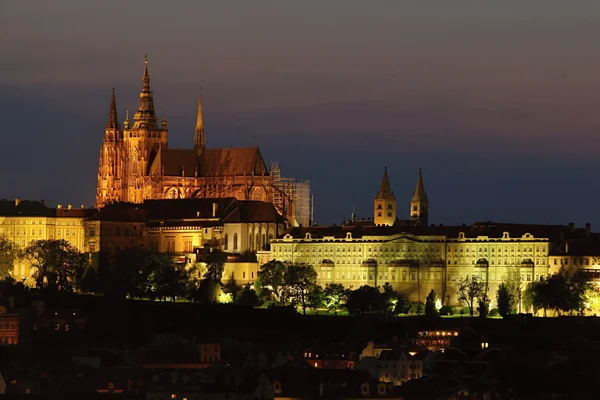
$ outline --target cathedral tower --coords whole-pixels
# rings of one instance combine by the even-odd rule
[[[428,212],[429,204],[427,195],[425,191],[424,186],[421,169],[419,169],[419,173],[417,182],[416,187],[411,200],[410,210],[410,214],[411,220],[418,224],[422,226],[428,226]]]
[[[115,91],[113,87],[108,119],[105,128],[104,140],[100,151],[98,175],[98,182],[96,198],[96,207],[101,207],[112,201],[117,201],[121,200],[121,189],[123,174],[123,168],[124,156],[122,144],[123,136],[118,119],[115,94]]]
[[[196,150],[196,154],[199,155],[204,151],[205,147],[205,137],[203,120],[202,99],[201,92],[198,101],[197,120],[195,129],[194,148]]]
[[[374,200],[374,224],[378,226],[383,225],[390,226],[394,225],[396,218],[396,199],[391,189],[387,172],[387,166],[384,171],[384,173],[380,186],[380,187]]]
[[[139,95],[139,106],[133,118],[133,123],[131,127],[127,118],[124,134],[124,149],[126,153],[125,180],[123,191],[123,201],[138,203],[142,202],[146,196],[144,194],[144,177],[149,175],[149,167],[161,148],[166,148],[168,144],[168,132],[166,118],[159,126],[154,104],[153,93],[150,87],[150,80],[148,66],[148,61],[146,57],[142,83],[142,89]]]

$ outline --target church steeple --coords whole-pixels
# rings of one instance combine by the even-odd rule
[[[205,139],[203,119],[202,100],[202,96],[200,91],[199,101],[198,99],[197,120],[195,130],[194,147],[198,156],[205,148]]]
[[[424,186],[421,168],[419,171],[416,187],[411,200],[410,216],[412,220],[418,223],[423,226],[428,226],[428,210],[429,204],[427,195]]]
[[[153,94],[150,88],[150,79],[148,69],[148,59],[146,55],[145,60],[145,68],[143,76],[143,82],[142,89],[139,96],[139,107],[134,116],[134,129],[145,127],[151,129],[158,129],[157,122],[158,119],[156,115],[154,107]]]
[[[396,199],[391,188],[387,171],[387,167],[386,166],[379,189],[374,200],[374,224],[378,226],[383,225],[390,226],[394,225],[396,218]]]
[[[112,92],[111,103],[107,122],[106,127],[106,129],[119,129],[120,127],[118,120],[116,105],[115,93],[115,89],[113,87]]]

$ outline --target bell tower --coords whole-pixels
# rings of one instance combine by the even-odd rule
[[[97,190],[95,206],[102,207],[108,203],[114,201],[120,201],[122,197],[121,187],[123,174],[123,134],[118,119],[114,87],[113,88],[108,118],[105,127],[105,131],[103,143],[100,151],[97,184]]]
[[[418,179],[415,190],[412,197],[410,207],[410,217],[413,222],[421,226],[428,226],[428,212],[429,204],[427,195],[425,191],[424,186],[421,169],[419,169]]]
[[[374,200],[374,224],[377,226],[393,226],[396,220],[396,199],[391,188],[387,172],[387,168],[386,166],[380,187]]]

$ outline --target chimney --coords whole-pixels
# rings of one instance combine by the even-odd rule
[[[15,201],[15,206],[19,206],[19,205],[21,201],[19,198],[16,198]]]
[[[586,235],[588,239],[591,237],[591,223],[586,223],[585,225]]]
[[[217,211],[218,203],[213,203],[212,206],[212,217],[216,217]]]
[[[196,215],[199,219],[200,215],[200,211],[197,211]]]
[[[571,222],[570,224],[569,222],[569,230],[570,232],[574,232],[575,228],[575,224]]]
[[[62,204],[58,204],[57,207],[57,209],[62,209]]]
[[[68,209],[71,210],[72,208],[72,204],[68,204]]]
[[[565,242],[565,254],[568,254],[569,250],[569,242],[567,242],[569,241]]]

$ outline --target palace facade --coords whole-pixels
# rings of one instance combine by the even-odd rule
[[[429,203],[420,170],[414,193],[410,201],[409,219],[401,220],[396,217],[396,199],[391,188],[386,169],[374,201],[374,219],[367,221],[363,220],[351,221],[341,226],[294,227],[272,242],[270,253],[261,255],[261,260],[272,259],[293,263],[306,263],[315,267],[320,285],[336,282],[350,288],[357,288],[362,285],[379,286],[387,282],[412,301],[424,301],[430,290],[434,289],[445,304],[457,305],[455,281],[469,275],[481,277],[486,283],[493,303],[498,284],[509,281],[531,282],[549,274],[551,264],[557,264],[560,258],[569,263],[567,255],[559,256],[558,252],[564,240],[580,240],[586,242],[592,240],[591,226],[587,224],[585,229],[577,229],[572,225],[533,225],[486,222],[458,226],[428,225]],[[580,255],[578,259],[587,264],[589,269],[600,269],[600,258]]]
[[[206,148],[206,143],[201,96],[199,99],[193,149],[173,149],[168,147],[168,123],[165,115],[159,124],[155,110],[153,93],[150,87],[150,78],[146,59],[138,108],[131,122],[127,113],[122,129],[118,118],[115,94],[113,90],[109,114],[99,158],[96,207],[100,208],[112,202],[141,203],[146,200],[196,198],[235,198],[239,200],[249,200],[273,202],[274,192],[278,191],[258,147],[248,148]],[[285,198],[278,212],[292,220],[293,212],[293,201],[284,193],[277,193]]]
[[[86,212],[83,206],[77,208],[70,205],[65,206],[59,205],[55,208],[48,208],[44,201],[33,201],[16,199],[14,200],[0,200],[0,237],[5,237],[11,241],[20,248],[24,248],[32,242],[38,240],[63,239],[82,252],[87,250],[84,223]],[[18,260],[15,264],[11,275],[18,280],[26,280],[31,278],[30,266],[26,260]]]

